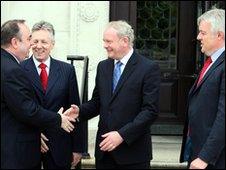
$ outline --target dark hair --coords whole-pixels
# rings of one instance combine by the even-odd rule
[[[17,38],[20,40],[21,40],[21,36],[22,36],[20,32],[20,29],[18,24],[24,24],[25,20],[18,20],[14,19],[16,20],[10,20],[4,23],[1,27],[1,46],[8,46],[10,43],[12,38],[16,37]]]

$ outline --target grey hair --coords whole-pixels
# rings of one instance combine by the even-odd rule
[[[32,29],[32,33],[36,31],[43,30],[44,30],[48,31],[51,35],[52,41],[55,42],[55,31],[53,25],[48,22],[44,21],[41,21],[35,24],[34,25]]]
[[[219,31],[223,32],[225,36],[225,10],[221,9],[214,8],[208,11],[203,14],[198,18],[197,23],[199,25],[201,21],[205,21],[210,23],[212,27],[211,26],[212,30],[210,30],[214,33],[218,32]]]
[[[113,21],[109,22],[106,28],[106,29],[109,28],[113,28],[117,31],[117,35],[120,37],[128,37],[130,46],[133,47],[134,37],[134,31],[130,25],[125,21],[121,20],[117,20],[119,21]]]

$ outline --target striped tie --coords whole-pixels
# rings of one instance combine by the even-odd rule
[[[121,74],[121,67],[123,63],[119,61],[115,64],[113,76],[113,93],[115,89],[120,78]]]

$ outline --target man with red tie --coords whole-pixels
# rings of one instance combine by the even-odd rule
[[[34,88],[36,94],[36,98],[40,105],[50,110],[55,111],[60,107],[69,108],[73,104],[80,105],[79,97],[77,81],[74,67],[67,63],[54,59],[50,55],[55,43],[55,32],[52,24],[45,21],[40,21],[34,25],[32,29],[32,33],[31,46],[33,54],[32,56],[21,64],[28,76]],[[69,134],[59,131],[48,130],[42,131],[41,138],[42,136],[41,142],[42,160],[44,169],[71,169],[71,163],[74,167],[79,162],[82,156],[81,154],[84,150],[83,142],[81,139],[81,132],[82,128],[80,122],[73,133]]]
[[[206,12],[198,18],[199,33],[197,38],[201,43],[201,50],[207,57],[199,76],[195,82],[189,93],[188,100],[188,104],[185,123],[182,146],[180,158],[180,162],[188,161],[188,167],[191,169],[225,169],[225,10],[219,9],[213,9]]]

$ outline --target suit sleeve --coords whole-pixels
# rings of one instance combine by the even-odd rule
[[[78,106],[80,105],[80,101],[78,87],[76,75],[74,67],[74,66],[69,65],[71,66],[70,72],[68,77],[69,77],[69,96],[69,107],[72,104],[76,104]],[[72,140],[73,142],[72,147],[73,145],[73,152],[82,153],[84,152],[84,146],[83,135],[82,122],[78,122],[75,124],[75,128],[73,132],[74,133],[71,133]]]
[[[218,158],[223,150],[225,149],[225,70],[223,70],[221,76],[220,75],[221,78],[220,85],[218,106],[216,118],[214,122],[211,130],[206,142],[201,150],[198,157],[205,161],[206,162],[214,165],[218,159]]]
[[[150,66],[150,68],[146,72],[144,77],[143,84],[142,95],[143,95],[142,99],[142,103],[141,110],[137,115],[132,122],[130,122],[124,126],[118,131],[127,144],[131,144],[134,141],[139,138],[141,134],[148,133],[147,129],[149,132],[150,126],[156,119],[157,118],[159,109],[158,108],[159,98],[160,78],[160,72],[159,68],[157,64],[154,64]]]
[[[47,128],[52,127],[56,128],[56,127],[60,128],[61,123],[61,119],[60,115],[50,111],[43,109],[40,105],[39,106],[35,100],[34,93],[32,89],[31,90],[31,85],[28,79],[22,69],[18,67],[14,69],[4,77],[3,87],[2,87],[5,95],[4,96],[6,102],[11,112],[14,116],[18,120],[27,124],[33,125],[40,128]]]

